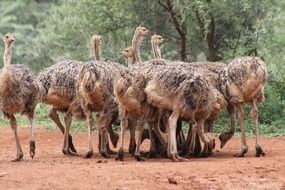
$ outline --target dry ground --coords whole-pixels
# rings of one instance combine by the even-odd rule
[[[238,138],[234,138],[222,150],[218,148],[210,158],[202,158],[190,159],[189,162],[174,163],[166,159],[149,159],[144,162],[137,162],[128,154],[125,162],[117,162],[114,158],[108,159],[104,159],[98,154],[97,145],[95,145],[96,155],[91,159],[85,159],[82,157],[67,157],[63,155],[61,151],[62,145],[62,136],[57,130],[53,131],[41,129],[36,129],[36,156],[33,161],[29,156],[28,151],[29,132],[28,128],[21,127],[19,130],[20,139],[25,156],[23,161],[16,163],[9,161],[15,157],[15,144],[13,134],[10,128],[0,128],[0,189],[101,189],[116,189],[120,190],[145,189],[151,190],[158,189],[238,189],[236,190],[245,189],[285,189],[285,137],[261,138],[262,144],[266,153],[266,157],[258,158],[254,157],[254,138],[249,138],[249,152],[245,158],[234,158],[232,155],[239,150],[240,142]],[[87,133],[77,133],[73,135],[74,137],[74,143],[81,156],[85,154],[87,150]],[[144,144],[143,149],[147,151],[148,145],[148,140]],[[176,182],[177,184],[170,183],[169,180]]]

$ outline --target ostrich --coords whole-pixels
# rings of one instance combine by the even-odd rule
[[[139,50],[142,42],[149,32],[150,31],[146,28],[142,26],[137,26],[139,27],[136,27],[132,40],[132,47],[127,48],[120,53],[128,57],[128,67],[132,66],[130,65],[139,64],[141,61],[140,54]],[[129,128],[130,132],[130,136],[129,153],[133,154],[134,153],[136,148],[135,137],[135,129],[136,121],[131,119],[125,119],[129,121],[123,122],[124,123],[128,123],[128,125],[124,127]],[[120,84],[122,85],[126,85],[131,83],[123,83],[125,84]],[[119,153],[121,155],[122,153],[122,149]],[[123,88],[127,89],[127,85]],[[126,70],[125,72],[130,72]]]
[[[73,155],[77,153],[72,141],[72,137],[69,133],[73,115],[79,120],[85,119],[85,115],[80,105],[79,101],[76,100],[76,96],[75,83],[76,77],[80,69],[84,63],[78,61],[70,60],[63,60],[47,68],[40,72],[37,78],[38,83],[39,87],[40,101],[44,103],[52,106],[49,115],[52,120],[56,123],[56,125],[64,135],[65,137],[63,148],[63,153],[67,155]],[[117,145],[118,138],[118,134],[112,132],[112,130],[108,130],[111,138],[111,141],[114,147]],[[65,126],[60,122],[59,117],[57,112],[64,112],[64,120]],[[112,152],[108,146],[107,149]],[[65,147],[69,147],[68,149]],[[95,42],[92,43],[95,44]]]
[[[95,61],[99,61],[102,60],[101,51],[101,47],[103,40],[102,36],[96,34],[92,36],[90,41],[91,45],[92,48],[94,53]],[[112,126],[113,125],[109,125],[109,126],[107,129],[108,132],[110,136],[111,140],[112,143],[115,148],[117,146],[118,138],[119,140],[119,135],[113,131]],[[108,153],[114,154],[116,152],[111,151],[109,148],[109,143],[108,141],[106,142],[107,148]],[[99,141],[98,146],[100,151],[101,143],[101,136],[99,133]],[[133,146],[135,146],[135,144],[131,143],[130,142],[130,147]],[[113,124],[118,123],[120,122],[118,121],[114,121]],[[135,141],[133,140],[135,139],[131,138],[132,141],[131,142]],[[135,137],[133,136],[132,136],[130,137]]]
[[[135,64],[137,60],[136,60],[134,55],[134,51],[132,47],[127,47],[129,48],[126,48],[120,52],[120,54],[127,58],[127,63],[128,67],[129,67],[134,64]]]
[[[144,90],[145,91],[148,103],[155,107],[160,109],[171,110],[172,112],[168,121],[168,145],[167,149],[168,155],[173,161],[179,161],[183,159],[178,156],[176,140],[176,128],[178,119],[181,118],[192,123],[193,127],[198,133],[202,141],[206,144],[212,146],[213,140],[208,137],[204,134],[204,123],[208,118],[212,111],[213,98],[214,96],[212,87],[205,78],[194,70],[186,69],[178,65],[171,65],[159,64],[160,61],[164,62],[163,60],[157,61],[153,60],[144,68],[142,68],[142,74],[143,76],[146,72],[151,73],[152,77],[148,82],[147,80]]]
[[[124,158],[123,144],[124,138],[124,128],[130,127],[134,127],[133,123],[137,120],[139,120],[139,127],[142,131],[144,122],[141,119],[141,117],[145,112],[147,108],[141,107],[140,103],[136,102],[136,98],[141,98],[139,97],[130,98],[129,95],[131,93],[132,89],[131,90],[133,72],[136,70],[135,68],[140,66],[140,51],[139,53],[140,46],[143,40],[149,32],[145,27],[140,26],[135,29],[132,41],[132,47],[127,48],[121,53],[128,58],[128,64],[129,68],[123,72],[116,76],[114,87],[114,93],[119,106],[120,111],[122,119],[121,120],[121,145],[116,159],[123,160]],[[138,160],[141,158],[136,155],[139,145],[136,147],[135,156]],[[140,139],[138,141],[140,144]]]
[[[50,105],[52,105],[49,115],[52,120],[64,135],[66,131],[64,125],[60,121],[58,114],[59,111],[65,113],[64,118],[65,126],[71,123],[71,114],[70,105],[75,96],[75,78],[76,74],[82,65],[82,63],[77,61],[69,60],[65,60],[57,63],[45,69],[39,73],[37,79],[39,88],[40,102]],[[77,152],[73,144],[72,140],[72,136],[68,134],[68,141],[70,145],[70,150],[64,150],[63,148],[63,153],[69,155]],[[76,114],[80,120],[85,117],[83,111],[79,109]]]
[[[257,103],[264,101],[264,88],[267,78],[267,70],[265,64],[260,58],[254,57],[240,57],[234,59],[231,63],[226,66],[219,63],[209,63],[205,62],[201,63],[181,64],[185,67],[195,67],[205,74],[205,76],[216,89],[215,93],[217,98],[218,106],[218,114],[220,109],[226,106],[229,114],[230,114],[231,126],[230,130],[221,134],[219,138],[221,142],[221,148],[225,145],[228,140],[232,137],[235,131],[235,112],[238,110],[241,130],[241,152],[234,155],[238,157],[243,157],[248,150],[248,147],[246,142],[244,122],[244,115],[243,104],[251,104],[251,116],[256,135],[256,155],[257,157],[266,155],[263,151],[259,142],[258,123],[258,112]],[[211,116],[206,123],[209,132],[211,131],[213,126],[213,121],[217,118],[217,114],[214,114],[212,118]]]
[[[256,143],[255,147],[256,151],[256,157],[265,156],[265,154],[261,147],[259,140],[258,123],[258,111],[257,104],[264,101],[264,87],[268,76],[266,67],[264,63],[260,58],[256,57],[251,57],[248,56],[244,57],[239,57],[232,60],[225,69],[220,72],[220,77],[221,89],[228,102],[229,102],[238,110],[241,132],[241,151],[234,155],[238,157],[243,157],[248,150],[248,146],[246,142],[246,130],[244,125],[244,121],[245,113],[243,107],[244,104],[251,104],[251,116],[256,135]],[[220,135],[220,139],[228,139],[228,133],[224,133]],[[225,144],[221,144],[222,147]]]
[[[152,49],[154,56],[154,58],[159,59],[163,58],[161,56],[160,45],[164,40],[162,36],[160,35],[154,34],[153,36],[152,34],[151,41]],[[184,143],[185,139],[182,129],[182,121],[180,120],[177,122],[179,123],[178,128],[177,134],[178,136],[177,141],[178,139],[178,144],[180,145]],[[167,111],[164,111],[163,115],[162,113],[162,117],[163,125],[161,126],[162,128],[164,124],[165,125],[169,116],[170,115],[165,112]],[[162,149],[159,144],[161,143],[158,141],[152,146],[158,146],[155,150]],[[157,134],[153,133],[153,137],[157,140],[156,135]],[[163,152],[162,150],[161,152]]]
[[[151,128],[157,125],[157,123],[159,120],[159,112],[154,108],[147,103],[145,94],[143,91],[143,87],[146,79],[140,80],[140,78],[136,78],[137,73],[135,72],[145,65],[144,63],[134,65],[124,72],[117,75],[115,80],[114,87],[114,93],[119,106],[120,111],[122,119],[121,120],[121,143],[117,158],[115,159],[123,161],[124,157],[123,145],[124,139],[124,129],[127,128],[129,119],[138,120],[138,124],[139,132],[138,138],[137,145],[134,156],[139,162],[144,160],[140,155],[140,151],[141,138],[143,130],[144,125],[147,121]],[[127,48],[121,53],[125,56],[134,56],[135,54],[132,48]],[[151,133],[149,133],[151,141]],[[152,151],[152,146],[150,151]]]
[[[162,36],[160,35],[155,34],[153,35],[152,35],[151,39],[151,43],[154,56],[156,58],[160,59],[161,57],[161,52],[159,46],[164,40]]]
[[[118,107],[116,102],[114,98],[113,86],[114,78],[118,73],[123,72],[126,68],[122,65],[116,63],[110,62],[97,61],[93,62],[89,62],[84,64],[77,75],[76,90],[79,101],[86,116],[86,121],[88,128],[88,138],[89,148],[87,153],[85,157],[89,158],[93,156],[92,133],[92,129],[94,124],[94,120],[92,112],[97,112],[96,119],[96,125],[99,129],[99,132],[101,136],[101,146],[100,151],[102,156],[109,157],[109,155],[106,149],[106,145],[108,138],[106,131],[111,125],[111,124],[117,120],[118,116]]]
[[[5,51],[3,57],[4,66],[0,73],[0,108],[6,117],[10,120],[10,124],[15,136],[17,151],[16,158],[12,161],[19,161],[23,158],[23,154],[19,140],[17,132],[17,124],[15,116],[16,113],[20,113],[27,116],[29,120],[30,130],[30,155],[32,159],[35,155],[35,151],[34,128],[34,112],[38,99],[38,87],[31,70],[25,66],[19,64],[13,65],[11,64],[12,54],[12,46],[16,38],[11,33],[7,33],[4,37],[5,47]]]
[[[218,117],[221,112],[222,111],[226,108],[227,108],[232,122],[231,123],[232,127],[235,127],[235,120],[234,113],[230,110],[232,110],[232,106],[228,104],[223,94],[220,92],[219,73],[222,70],[226,67],[226,65],[222,63],[212,62],[195,62],[191,63],[177,62],[172,62],[173,66],[178,64],[186,69],[195,70],[203,75],[213,87],[214,100],[213,105],[213,109],[211,113],[209,118],[206,121],[204,126],[204,130],[207,132],[212,132],[213,125],[215,120],[217,120]],[[189,146],[190,143],[192,138],[195,138],[195,131],[189,131],[188,136],[185,142],[184,147],[184,154],[189,155],[196,155],[198,151],[194,150],[194,146],[193,144]],[[210,147],[206,147],[206,145],[205,144],[203,150],[200,156],[207,156],[212,154],[212,151]],[[200,143],[199,141],[195,141],[196,143]],[[187,150],[187,147],[189,147],[189,150]],[[200,146],[199,144],[198,147]]]

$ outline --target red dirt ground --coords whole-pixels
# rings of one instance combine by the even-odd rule
[[[143,190],[168,189],[174,190],[183,189],[268,189],[285,189],[285,137],[278,137],[270,138],[264,137],[260,139],[267,157],[258,158],[254,157],[255,152],[254,147],[254,138],[249,138],[249,152],[245,158],[234,158],[232,155],[238,151],[240,146],[240,142],[238,138],[232,139],[222,150],[218,148],[210,158],[202,158],[190,159],[189,162],[174,163],[167,159],[149,159],[144,162],[138,162],[128,154],[125,162],[117,162],[114,158],[108,159],[103,159],[98,153],[97,146],[94,142],[96,153],[92,159],[85,159],[82,157],[68,157],[63,155],[61,151],[63,139],[59,131],[53,131],[41,129],[36,129],[36,155],[33,161],[29,156],[29,128],[19,128],[19,136],[25,156],[23,161],[17,163],[9,161],[15,157],[16,152],[14,138],[13,134],[10,128],[0,128],[0,189],[97,189],[126,190],[139,189]],[[87,150],[87,133],[77,133],[73,135],[75,145],[80,155],[84,155]],[[148,145],[148,140],[144,144],[143,149],[147,151]],[[171,184],[168,180],[176,182],[177,184]]]

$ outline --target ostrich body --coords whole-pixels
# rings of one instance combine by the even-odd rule
[[[75,97],[75,78],[80,68],[82,67],[83,63],[71,60],[65,60],[57,63],[45,69],[38,74],[37,80],[39,85],[40,99],[41,102],[52,106],[49,115],[59,129],[64,135],[66,132],[66,126],[71,124],[72,116],[72,112],[79,119],[85,118],[85,116],[82,109],[78,105],[78,110],[74,111],[70,109],[70,105],[73,101]],[[68,134],[68,139],[70,146],[69,150],[63,150],[63,154],[68,154],[77,153],[72,141],[72,136]],[[64,126],[61,122],[58,115],[58,112],[64,112]]]
[[[30,156],[33,158],[35,154],[34,126],[34,110],[38,100],[38,87],[31,70],[27,67],[19,64],[15,65],[11,65],[12,53],[12,46],[15,39],[12,33],[7,33],[4,38],[5,46],[5,50],[3,58],[4,66],[1,70],[0,75],[0,108],[6,117],[10,120],[10,124],[15,136],[17,150],[17,154],[14,161],[18,161],[22,159],[23,155],[18,136],[17,131],[17,124],[16,119],[14,115],[18,113],[28,116],[30,127]]]

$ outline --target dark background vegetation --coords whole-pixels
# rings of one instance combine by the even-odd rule
[[[285,122],[284,113],[285,103],[284,99],[285,95],[285,47],[285,2],[278,0],[142,0],[45,0],[0,0],[0,33],[2,37],[7,32],[14,33],[17,40],[14,47],[13,62],[25,64],[32,68],[36,73],[42,69],[51,65],[62,59],[73,59],[85,61],[93,59],[89,42],[90,37],[94,34],[100,34],[104,37],[103,54],[104,59],[125,63],[125,61],[118,53],[123,49],[131,45],[131,40],[134,28],[140,24],[150,29],[151,33],[161,34],[166,40],[161,48],[163,57],[171,60],[198,61],[204,60],[228,62],[235,57],[246,55],[260,56],[265,62],[269,71],[269,77],[266,87],[266,101],[260,107],[260,125],[263,133],[270,134],[285,134]],[[48,126],[52,125],[47,115],[47,106],[40,105],[37,109],[39,124]],[[143,61],[152,58],[149,36],[144,42],[141,50]],[[223,114],[217,124],[216,131],[225,130],[229,125],[227,114]],[[84,124],[76,123],[75,128],[84,128]],[[3,52],[4,45],[2,41],[0,51]],[[8,124],[2,120],[3,125]],[[4,65],[1,59],[0,64]]]

